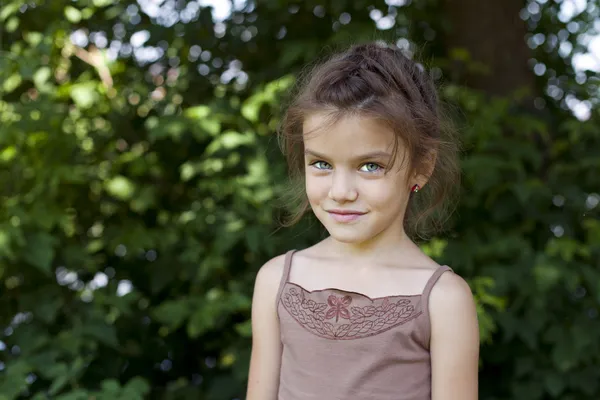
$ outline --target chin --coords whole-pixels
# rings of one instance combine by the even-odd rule
[[[346,244],[360,244],[366,241],[366,239],[365,238],[347,235],[339,235],[331,234],[330,232],[330,237],[334,239],[338,242]]]
[[[339,242],[347,244],[359,244],[367,241],[373,238],[374,235],[358,226],[329,226],[325,225],[325,227],[332,238]]]

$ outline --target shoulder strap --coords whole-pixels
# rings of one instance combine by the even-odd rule
[[[276,302],[276,308],[279,303],[282,292],[285,285],[288,281],[291,268],[292,258],[293,253],[297,250],[291,250],[286,253],[284,260],[284,266],[282,275],[277,295]]]
[[[419,319],[423,322],[419,324],[419,326],[422,332],[422,337],[423,343],[428,349],[429,347],[430,338],[431,332],[431,324],[429,312],[429,299],[431,291],[436,283],[438,281],[442,274],[448,271],[453,271],[449,266],[443,265],[436,269],[432,275],[427,282],[421,296],[420,306],[423,316]]]
[[[427,282],[423,291],[422,295],[424,299],[424,300],[428,300],[430,292],[435,284],[444,272],[449,271],[452,269],[448,266],[444,265],[437,268]]]

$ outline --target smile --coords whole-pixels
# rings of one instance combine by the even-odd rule
[[[349,210],[327,210],[328,213],[335,221],[344,223],[351,222],[356,220],[366,213],[357,211]]]

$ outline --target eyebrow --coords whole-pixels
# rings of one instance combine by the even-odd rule
[[[383,151],[376,151],[374,152],[368,153],[355,157],[355,160],[378,159],[379,158],[391,159],[391,154]],[[305,155],[310,155],[317,158],[328,159],[329,157],[309,149],[304,150]]]

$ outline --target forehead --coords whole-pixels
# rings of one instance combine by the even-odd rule
[[[308,116],[305,120],[303,126],[303,135],[305,147],[312,150],[324,152],[347,153],[354,154],[375,151],[391,151],[394,146],[394,133],[382,123],[374,119],[356,115],[350,115],[334,120],[326,113],[316,113]]]

